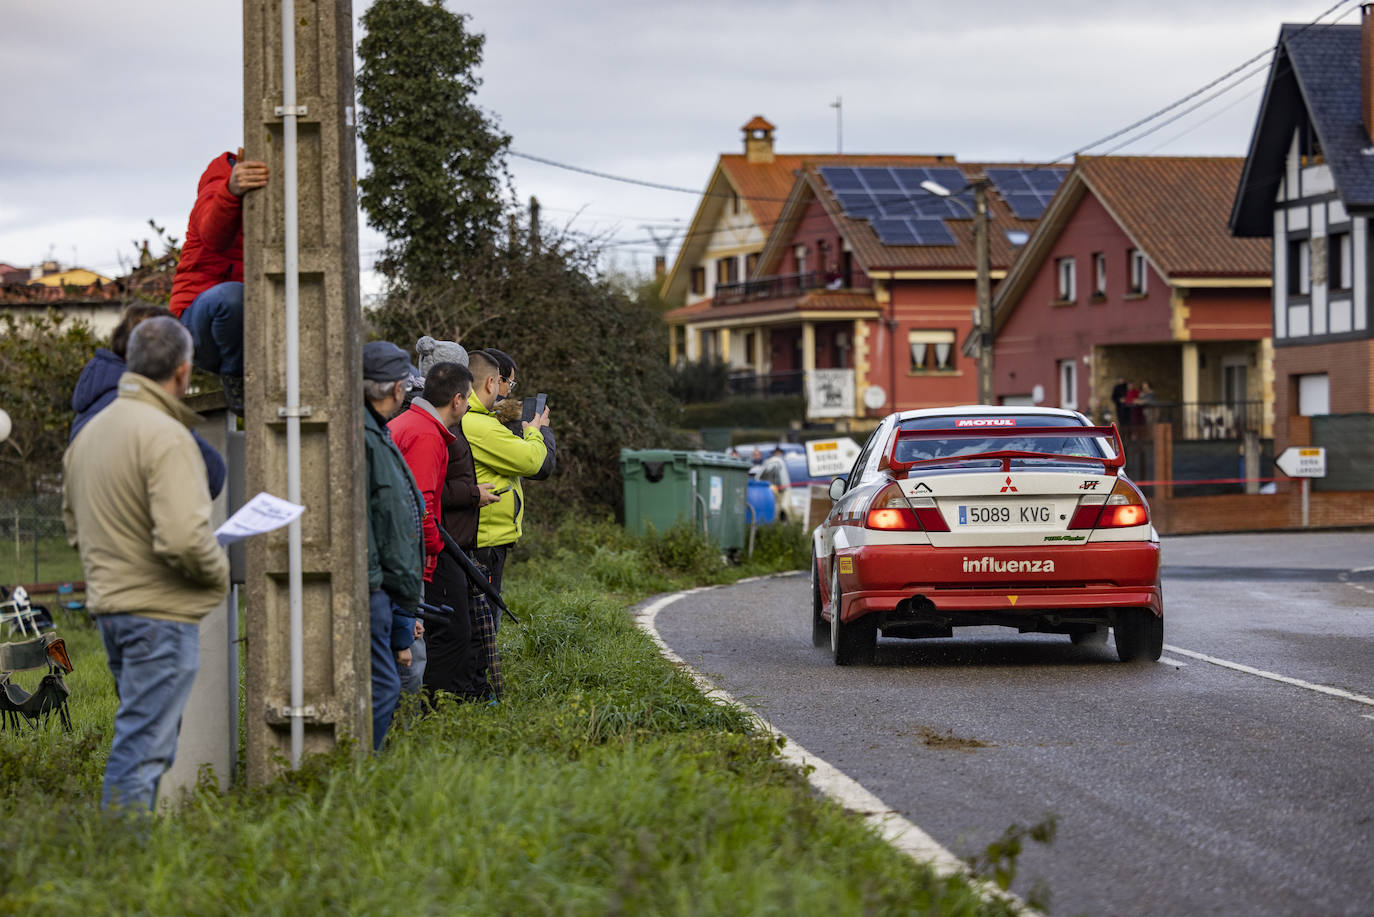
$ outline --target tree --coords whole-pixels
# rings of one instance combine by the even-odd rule
[[[451,283],[487,256],[502,226],[505,209],[501,194],[505,172],[504,155],[511,139],[474,102],[485,37],[467,30],[467,17],[449,12],[439,0],[375,0],[361,19],[367,33],[359,44],[359,129],[372,169],[359,183],[360,201],[370,223],[389,240],[378,266],[393,286],[420,298]]]
[[[5,481],[2,489],[12,493],[30,492],[35,478],[60,470],[72,419],[71,398],[78,376],[100,342],[86,323],[54,312],[18,317],[10,313],[0,314],[0,405],[9,415],[13,426],[9,437],[0,447],[0,473]]]
[[[484,38],[468,30],[466,20],[429,0],[377,0],[362,20],[368,33],[360,44],[360,130],[373,171],[359,182],[361,206],[390,242],[380,267],[392,283],[370,318],[375,332],[408,348],[422,335],[458,341],[470,350],[490,346],[507,352],[518,362],[519,395],[546,392],[558,441],[558,471],[550,481],[531,487],[526,497],[544,506],[616,508],[622,499],[618,454],[622,447],[671,446],[675,437],[665,421],[678,413],[668,394],[665,329],[659,309],[630,294],[625,285],[599,271],[597,249],[564,235],[542,233],[536,216],[524,217],[500,197],[508,138],[472,102]]]

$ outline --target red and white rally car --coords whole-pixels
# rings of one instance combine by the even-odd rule
[[[1164,641],[1159,542],[1143,494],[1121,471],[1125,456],[1115,427],[1095,427],[1079,412],[1049,408],[974,406],[901,412],[887,416],[869,438],[848,476],[830,482],[834,508],[813,534],[813,643],[830,646],[837,665],[872,662],[879,630],[888,637],[947,637],[959,626],[1006,625],[1024,632],[1067,633],[1075,643],[1103,642],[1110,626],[1121,661],[1159,659]]]

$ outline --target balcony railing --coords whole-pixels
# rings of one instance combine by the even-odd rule
[[[1201,402],[1179,403],[1159,402],[1126,406],[1121,425],[1124,434],[1139,431],[1140,435],[1148,435],[1147,429],[1154,424],[1170,424],[1174,440],[1204,440],[1239,439],[1248,432],[1266,433],[1265,406],[1263,401],[1246,401],[1242,402]]]
[[[729,394],[737,396],[778,396],[803,394],[804,372],[800,370],[795,371],[781,371],[763,374],[741,373],[731,373],[728,382]]]
[[[713,302],[718,305],[725,305],[757,300],[763,300],[798,295],[803,292],[824,286],[824,275],[816,272],[779,275],[742,282],[716,285]]]

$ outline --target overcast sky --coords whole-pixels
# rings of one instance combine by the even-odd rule
[[[791,2],[588,0],[576,3],[477,0],[448,8],[466,13],[487,40],[480,101],[513,137],[513,149],[592,169],[697,189],[703,187],[718,153],[742,150],[739,127],[757,113],[776,123],[779,151],[828,153],[836,148],[835,97],[842,97],[845,152],[952,153],[965,160],[1049,160],[1083,147],[1211,81],[1274,43],[1280,23],[1312,21],[1336,0],[1153,0],[1149,3],[1066,0],[1028,4],[1020,0]],[[230,1],[142,0],[137,4],[64,0],[0,0],[0,262],[26,266],[49,257],[114,275],[152,219],[183,235],[199,174],[216,153],[237,146],[242,134],[241,4]],[[648,237],[641,224],[687,224],[697,201],[692,195],[647,189],[511,159],[520,196],[538,195],[549,221],[634,242]],[[1126,153],[1245,155],[1263,83],[1262,73],[1193,113],[1120,151]],[[653,247],[642,242],[619,247],[614,267],[648,271]],[[360,244],[365,271],[382,239],[363,223]],[[1358,3],[1350,0],[1327,19],[1358,22]],[[354,0],[355,24],[369,0]]]

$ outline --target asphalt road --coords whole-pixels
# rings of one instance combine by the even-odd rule
[[[1215,664],[1183,653],[1197,653],[1293,679],[1374,698],[1374,568],[1374,532],[1180,537],[1165,540],[1166,655],[1161,663],[1121,665],[1112,646],[1075,647],[1063,636],[1020,634],[999,628],[958,629],[953,640],[881,640],[874,667],[840,668],[810,642],[810,593],[805,574],[686,595],[658,613],[657,630],[675,652],[810,751],[844,771],[959,856],[977,853],[1014,823],[1030,825],[1054,813],[1059,833],[1051,846],[1027,844],[1013,890],[1025,895],[1037,879],[1047,884],[1054,915],[1374,914],[1374,706]]]

